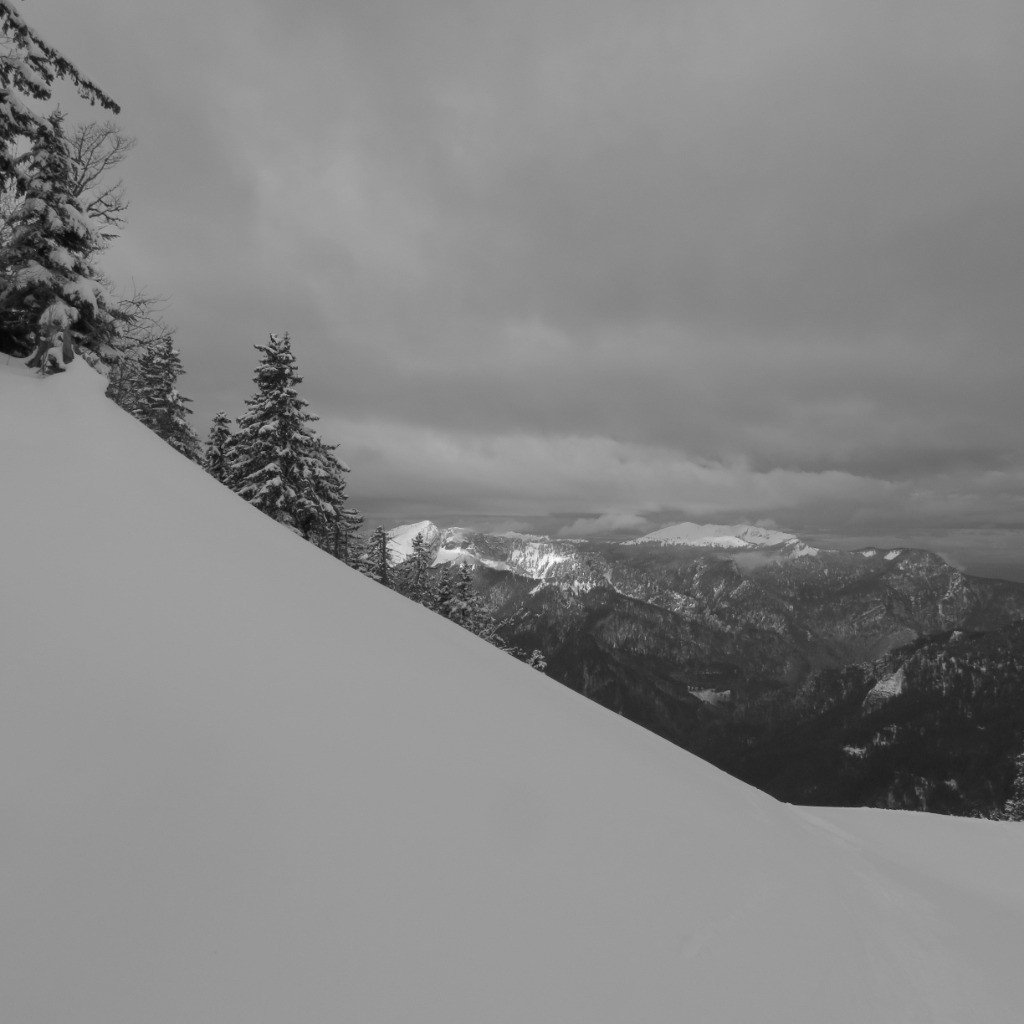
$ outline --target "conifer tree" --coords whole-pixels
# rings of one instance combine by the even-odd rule
[[[195,461],[200,460],[200,441],[186,418],[193,413],[188,406],[191,400],[180,394],[176,386],[178,378],[184,374],[179,353],[169,337],[143,350],[138,359],[138,378],[133,400],[132,414],[185,456]]]
[[[433,560],[432,553],[423,534],[419,533],[413,538],[411,555],[401,566],[398,575],[398,589],[406,596],[422,604],[432,606],[432,589],[430,584],[429,569]]]
[[[1006,818],[1013,821],[1024,821],[1024,751],[1015,758],[1016,772],[1010,797],[1006,802],[1004,809]]]
[[[143,289],[135,288],[131,295],[119,297],[111,312],[113,319],[112,331],[98,354],[108,365],[108,379],[107,396],[124,409],[131,411],[137,403],[141,378],[140,360],[145,353],[155,345],[168,341],[173,344],[175,329],[164,321],[162,314],[163,298],[148,293]]]
[[[339,542],[338,557],[347,564],[360,570],[365,557],[365,541],[359,532],[364,522],[364,516],[354,507],[346,505],[342,510],[339,526]]]
[[[351,567],[366,575],[367,540],[360,532],[364,517],[357,510],[346,507],[345,514],[351,512],[354,517],[351,525],[338,535],[340,539],[337,557]]]
[[[453,595],[450,607],[450,618],[464,628],[471,629],[471,625],[478,602],[472,583],[472,576],[467,564],[463,562],[459,566],[453,586]]]
[[[52,121],[38,107],[51,100],[53,84],[60,78],[73,84],[82,98],[118,114],[119,108],[111,98],[81,74],[74,64],[43,40],[25,21],[9,0],[0,0],[0,161],[0,200],[16,208],[20,219],[18,245],[12,245],[16,227],[9,219],[4,225],[0,258],[0,351],[23,355],[37,347],[33,363],[41,368],[46,350],[54,343],[61,328],[61,314],[79,308],[62,286],[48,296],[39,282],[31,289],[33,270],[27,264],[32,248],[45,224],[41,221],[32,226],[29,220],[43,208],[52,210],[52,226],[59,232],[81,231],[85,226],[76,218],[74,206],[64,211],[44,187],[43,168],[49,165],[47,146],[56,143],[55,160],[58,165],[67,160],[67,150]],[[73,355],[71,335],[63,334],[62,362],[69,362]],[[80,301],[89,303],[87,283]],[[40,195],[25,196],[32,184]],[[74,246],[68,255],[74,272]],[[45,272],[53,269],[44,261],[39,270]],[[68,308],[53,304],[58,295]],[[68,286],[70,274],[56,283]],[[66,189],[66,175],[60,188]]]
[[[532,653],[524,659],[529,666],[543,673],[547,667],[547,661],[542,651],[538,649],[534,649]]]
[[[499,649],[522,660],[529,660],[522,651],[506,641],[499,632],[499,622],[487,611],[479,594],[473,585],[472,571],[464,561],[460,566],[454,583],[450,617],[460,625]]]
[[[45,116],[38,113],[25,103],[26,98],[37,103],[51,100],[53,84],[59,79],[67,80],[75,86],[80,96],[91,104],[97,104],[116,114],[120,112],[118,105],[80,72],[66,57],[45,42],[25,21],[9,0],[0,0],[0,39],[6,48],[0,63],[0,180],[13,180],[19,186],[23,185],[22,172],[15,157],[18,143],[26,139],[31,144],[44,129]]]
[[[206,444],[204,467],[208,473],[220,482],[225,483],[229,474],[228,453],[231,438],[230,419],[222,410],[214,416]]]
[[[19,161],[25,197],[9,218],[10,240],[4,252],[0,293],[0,320],[10,346],[26,351],[34,335],[35,352],[27,365],[41,367],[46,353],[61,335],[65,364],[73,358],[72,342],[80,341],[99,350],[113,329],[112,302],[105,281],[90,261],[103,245],[103,238],[83,209],[80,198],[73,194],[71,159],[60,113],[55,111],[37,131],[32,149]]]
[[[246,401],[247,411],[238,421],[238,429],[231,439],[229,486],[270,517],[299,532],[305,539],[320,540],[331,535],[336,520],[342,515],[344,491],[342,475],[348,469],[333,456],[333,449],[322,441],[309,426],[318,418],[306,412],[307,404],[295,391],[302,379],[298,374],[288,334],[278,335],[270,334],[268,344],[254,346],[262,354],[254,378],[256,393]]]
[[[433,596],[433,609],[446,618],[451,618],[455,596],[454,591],[454,584],[449,566],[446,562],[441,568]]]
[[[328,514],[317,518],[308,525],[307,536],[319,546],[347,564],[353,564],[359,555],[356,534],[363,521],[363,516],[354,508],[348,505],[344,475],[350,472],[349,467],[334,455],[337,446],[328,445],[318,436],[312,435],[311,486],[321,503],[321,508],[333,510]]]
[[[366,548],[364,559],[365,571],[367,575],[388,587],[393,587],[390,550],[387,533],[382,526],[377,526],[372,533]]]
[[[484,607],[480,596],[473,585],[472,569],[464,562],[459,566],[454,585],[451,606],[451,618],[466,629],[491,642],[494,630],[493,620]]]

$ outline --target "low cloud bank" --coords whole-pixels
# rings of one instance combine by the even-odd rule
[[[562,528],[557,532],[559,537],[582,537],[636,530],[646,526],[648,521],[644,516],[633,514],[623,514],[610,513],[592,517],[582,517]]]

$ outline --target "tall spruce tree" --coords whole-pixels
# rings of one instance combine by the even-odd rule
[[[422,532],[413,537],[410,556],[403,562],[395,574],[398,582],[397,589],[407,597],[427,606],[433,606],[433,595],[429,570],[433,560],[433,555]]]
[[[451,618],[454,599],[454,584],[449,565],[445,563],[441,567],[433,594],[433,609],[446,618]]]
[[[4,251],[0,295],[0,320],[11,345],[26,352],[34,341],[35,351],[28,365],[42,367],[45,354],[60,338],[63,344],[63,363],[73,359],[73,342],[81,342],[100,350],[113,330],[112,301],[105,283],[91,260],[104,244],[102,235],[84,211],[81,199],[73,194],[71,159],[60,113],[55,111],[35,135],[32,150],[20,160],[25,197],[9,218],[10,240]]]
[[[450,617],[461,626],[501,650],[523,660],[528,660],[522,651],[505,640],[499,632],[499,623],[485,607],[482,599],[473,584],[473,575],[468,563],[462,562],[459,567],[454,583]]]
[[[6,222],[0,243],[0,351],[23,356],[36,347],[33,364],[42,367],[44,355],[79,305],[68,285],[75,283],[70,274],[76,271],[79,241],[89,238],[88,223],[78,219],[79,207],[61,202],[69,179],[56,173],[67,166],[68,148],[58,125],[38,108],[52,99],[53,84],[60,78],[73,84],[82,98],[118,114],[119,106],[31,28],[9,0],[0,1],[0,198],[16,209],[19,223]],[[70,266],[56,269],[49,258],[58,247],[48,248],[44,240],[49,227],[57,235],[68,236],[67,260]],[[78,300],[85,305],[98,300],[90,288],[93,277],[81,274],[83,290]],[[71,335],[64,333],[62,361],[68,362],[73,355]],[[43,258],[37,270],[30,265],[33,251]],[[53,272],[55,286],[47,292],[44,279]],[[60,179],[56,191],[50,186],[54,178]],[[47,209],[45,222],[38,216]]]
[[[377,526],[372,533],[366,546],[364,557],[364,565],[366,574],[389,588],[393,586],[391,558],[387,533],[382,526]]]
[[[247,411],[238,421],[238,429],[230,441],[228,485],[270,517],[299,532],[306,539],[317,540],[329,535],[343,510],[344,485],[340,474],[347,471],[309,426],[318,419],[306,411],[307,403],[295,391],[302,380],[298,373],[288,334],[270,334],[268,344],[254,346],[261,356],[254,378],[256,393],[246,401]]]
[[[15,155],[20,144],[27,141],[31,148],[45,130],[46,117],[24,102],[30,99],[35,105],[51,100],[53,84],[59,79],[67,80],[75,86],[80,96],[91,104],[97,104],[116,114],[120,112],[117,103],[79,72],[73,63],[43,40],[25,21],[9,0],[0,0],[0,43],[5,47],[0,63],[0,181],[14,183],[16,190],[23,192],[25,184],[24,172]]]
[[[187,418],[193,412],[188,406],[191,401],[177,391],[177,379],[184,374],[179,352],[169,337],[142,350],[138,359],[138,381],[130,411],[175,449],[194,461],[200,461],[200,442]]]
[[[334,455],[337,446],[328,445],[315,434],[312,442],[311,481],[313,489],[322,502],[322,507],[334,510],[325,518],[316,520],[310,524],[307,536],[320,547],[348,564],[353,564],[359,554],[356,534],[363,521],[363,516],[354,508],[348,505],[344,475],[350,472],[349,467]]]
[[[224,411],[219,411],[213,418],[212,425],[207,439],[204,460],[204,467],[208,473],[220,482],[225,483],[229,472],[228,451],[232,435],[229,418]]]
[[[493,620],[484,607],[480,596],[473,584],[472,569],[464,561],[459,567],[454,583],[450,617],[464,628],[493,643],[494,625]]]

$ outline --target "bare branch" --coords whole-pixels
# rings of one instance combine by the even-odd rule
[[[77,126],[68,138],[70,154],[76,168],[72,176],[72,186],[76,197],[94,188],[98,180],[123,161],[136,144],[136,139],[122,133],[118,125],[114,121],[91,122]]]
[[[135,139],[122,133],[117,124],[112,121],[86,123],[75,127],[68,140],[72,166],[70,189],[73,195],[83,199],[83,208],[90,217],[102,225],[101,234],[105,241],[113,240],[126,222],[125,212],[129,206],[122,180],[108,186],[99,185],[101,178],[124,159],[136,144]]]

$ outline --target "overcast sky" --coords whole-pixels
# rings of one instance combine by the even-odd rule
[[[351,468],[353,503],[400,517],[494,515],[531,523],[546,515],[634,533],[674,520],[771,522],[809,537],[926,544],[975,569],[1024,573],[1024,464],[1020,403],[1024,360],[1024,3],[954,0],[705,0],[36,0],[22,9],[31,23],[124,106],[120,123],[140,141],[123,169],[131,201],[129,228],[105,262],[111,275],[168,295],[201,435],[218,407],[238,416],[250,390],[256,343],[271,330],[290,330],[311,407]]]

